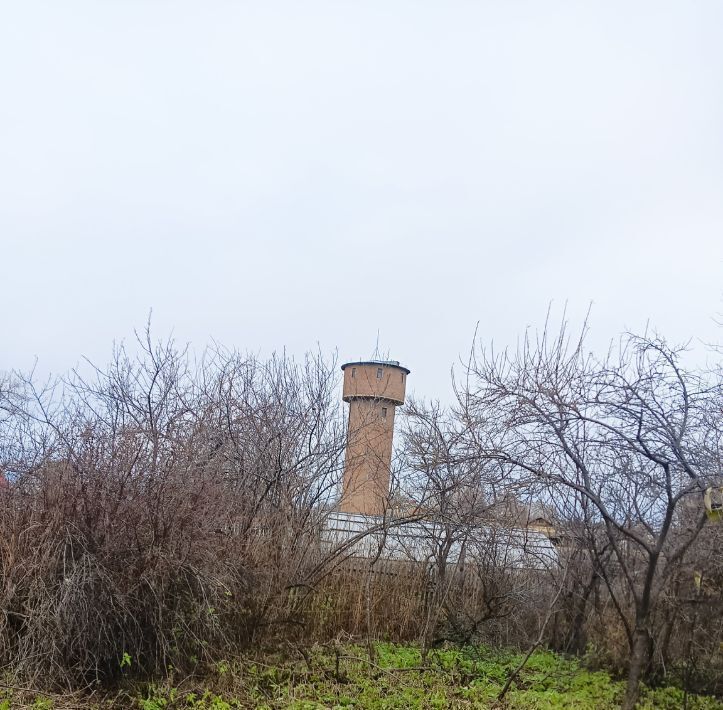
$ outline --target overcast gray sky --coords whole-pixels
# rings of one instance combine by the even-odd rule
[[[723,2],[673,2],[434,2],[414,1],[252,2],[130,0],[71,2],[4,2],[0,19],[0,368],[29,368],[37,355],[41,371],[63,372],[85,355],[103,364],[115,339],[128,338],[153,309],[155,331],[201,348],[213,338],[227,345],[264,354],[284,348],[296,356],[318,345],[343,359],[371,356],[379,329],[381,348],[413,370],[409,385],[419,394],[445,397],[450,366],[468,349],[477,321],[482,338],[502,347],[543,322],[549,301],[560,311],[565,303],[575,323],[593,302],[591,343],[600,348],[623,328],[641,329],[648,321],[673,340],[721,340],[714,318],[723,311]]]

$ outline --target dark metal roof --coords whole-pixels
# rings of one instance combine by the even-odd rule
[[[410,369],[400,365],[399,361],[387,360],[369,360],[363,361],[347,362],[341,366],[341,371],[350,366],[377,366],[392,367],[404,371],[406,374],[410,374]]]

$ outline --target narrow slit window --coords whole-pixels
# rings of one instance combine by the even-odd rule
[[[382,367],[378,367],[377,369],[376,376],[377,379],[382,379],[383,372],[383,368]]]
[[[351,377],[354,378],[356,377],[356,369],[357,368],[353,367],[351,373]]]
[[[382,418],[385,419],[386,419],[387,415],[387,407],[382,407],[381,411],[382,413]]]

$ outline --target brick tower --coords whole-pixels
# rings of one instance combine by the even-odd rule
[[[407,375],[411,372],[396,361],[380,361],[373,360],[347,363],[341,366],[344,373],[343,398],[349,405],[348,435],[342,497],[340,503],[340,512],[370,515],[382,515],[388,503],[395,409],[404,403]]]

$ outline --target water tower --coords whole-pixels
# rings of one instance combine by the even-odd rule
[[[368,515],[382,515],[388,503],[395,409],[404,403],[407,376],[410,371],[395,361],[370,360],[344,364],[343,400],[349,404],[348,435],[342,496],[339,507],[341,512]]]

